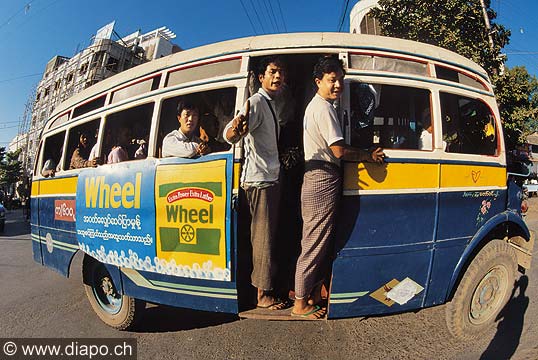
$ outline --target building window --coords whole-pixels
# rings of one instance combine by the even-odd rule
[[[109,57],[107,63],[106,67],[111,71],[117,72],[118,68],[119,60],[113,57]]]
[[[381,35],[381,30],[378,21],[369,13],[367,13],[362,20],[360,26],[360,32],[363,34],[377,35]]]
[[[88,63],[85,63],[81,65],[79,69],[79,74],[83,74],[87,71],[88,67]]]

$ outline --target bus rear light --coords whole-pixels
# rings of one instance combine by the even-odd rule
[[[521,211],[524,215],[528,210],[529,206],[527,201],[525,200],[523,200],[521,204]]]

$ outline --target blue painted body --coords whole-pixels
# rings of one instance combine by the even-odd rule
[[[508,190],[497,190],[484,193],[462,191],[352,196],[343,196],[342,209],[337,226],[336,258],[333,263],[329,318],[337,318],[392,313],[412,310],[444,303],[450,296],[462,272],[489,233],[501,225],[510,224],[528,239],[530,234],[520,214],[521,188],[509,181]],[[181,307],[210,311],[239,313],[237,271],[237,212],[232,204],[231,186],[233,175],[233,160],[231,155],[210,155],[203,160],[164,159],[159,162],[148,161],[144,168],[145,176],[154,176],[156,167],[171,164],[200,162],[226,158],[227,202],[226,226],[227,256],[231,263],[232,281],[219,281],[188,278],[135,269],[130,272],[113,265],[106,265],[118,290],[127,295],[147,301]],[[32,236],[38,235],[38,241],[33,241],[34,259],[66,276],[75,250],[61,246],[54,246],[51,253],[47,247],[47,235],[64,244],[78,246],[76,223],[54,220],[54,200],[75,200],[71,197],[40,197],[32,199],[32,209],[39,209],[40,219],[32,212]],[[389,306],[370,295],[393,280],[399,282],[409,277],[423,289],[404,304],[393,303]],[[480,212],[482,199],[490,203],[486,213]],[[150,206],[143,213],[156,213]],[[122,177],[129,176],[129,170],[123,170]],[[140,164],[133,167],[132,171],[140,171]],[[77,207],[83,206],[83,201],[78,198]]]
[[[485,191],[453,191],[418,194],[404,194],[345,196],[337,228],[337,255],[333,263],[329,318],[349,317],[392,313],[412,310],[444,303],[450,298],[460,276],[473,257],[476,249],[482,246],[488,235],[499,226],[509,224],[518,229],[527,240],[531,236],[520,214],[521,190],[514,182],[509,182],[508,189]],[[385,288],[384,294],[392,287],[386,285],[393,280],[400,282],[406,278],[410,278],[424,289],[403,304],[393,303],[388,305],[375,298],[376,290]]]
[[[105,264],[119,293],[125,294],[139,299],[174,306],[209,311],[238,313],[236,268],[232,266],[232,281],[220,281],[188,278],[157,273],[148,271],[136,270],[137,276],[144,285],[137,284],[117,265]],[[91,216],[95,209],[85,210],[84,196],[77,197],[77,222],[55,220],[55,201],[64,200],[75,201],[75,197],[52,196],[32,198],[32,231],[34,260],[68,277],[70,264],[77,249],[66,248],[66,243],[78,247],[81,239],[86,245],[95,239],[81,237],[77,240],[77,229],[83,216]],[[200,163],[213,160],[226,159],[225,177],[227,185],[225,189],[227,195],[226,208],[226,255],[230,264],[236,264],[236,247],[232,242],[232,218],[237,218],[231,205],[232,201],[231,190],[233,175],[233,159],[231,154],[219,154],[197,159],[182,159],[178,158],[162,159],[158,162],[154,159],[143,161],[121,164],[122,171],[107,174],[112,178],[124,179],[137,172],[143,172],[143,179],[147,179],[143,191],[153,197],[155,173],[157,166]],[[129,215],[140,215],[144,221],[151,221],[142,229],[142,233],[149,232],[155,239],[155,203],[147,203],[148,196],[146,196],[140,211],[129,211]],[[78,195],[83,181],[90,176],[98,176],[104,174],[97,169],[82,169],[77,188]],[[121,250],[117,243],[111,243],[113,252]],[[107,214],[118,216],[113,210],[107,209]],[[91,227],[100,230],[107,230],[102,225]],[[47,238],[54,239],[51,247],[50,239],[47,247]],[[143,254],[155,256],[154,248],[152,253]],[[111,172],[109,166],[104,172]],[[54,179],[41,181],[54,181]],[[86,225],[83,229],[88,230]]]

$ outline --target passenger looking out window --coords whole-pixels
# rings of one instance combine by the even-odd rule
[[[201,116],[200,123],[200,139],[209,146],[211,152],[216,152],[225,151],[229,150],[230,146],[228,143],[223,143],[218,140],[219,132],[219,124],[218,120],[216,116],[210,113],[206,113]]]
[[[180,126],[178,130],[174,130],[164,137],[162,148],[162,157],[168,157],[173,156],[187,158],[191,158],[206,154],[210,152],[209,146],[205,143],[201,141],[199,137],[195,135],[198,126],[199,118],[199,113],[198,109],[194,104],[187,101],[184,102],[180,101],[177,108],[177,118]]]
[[[87,133],[79,133],[79,142],[74,151],[71,157],[70,165],[69,169],[75,169],[87,167],[93,167],[97,166],[99,162],[98,159],[93,159],[89,160],[90,146]]]
[[[130,131],[128,127],[122,127],[120,129],[111,151],[108,155],[107,160],[107,164],[118,163],[124,161],[128,161],[129,159],[127,148],[130,142]]]

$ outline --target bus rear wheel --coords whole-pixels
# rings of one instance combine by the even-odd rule
[[[112,278],[104,264],[85,254],[83,262],[83,281],[86,294],[93,309],[104,323],[113,328],[119,330],[127,330],[133,328],[145,307],[145,302],[119,293],[114,284]]]
[[[452,300],[446,305],[446,319],[448,328],[451,334],[458,338],[469,340],[477,338],[494,324],[497,316],[509,299],[514,284],[517,261],[514,251],[507,243],[501,240],[492,240],[481,249],[464,274]]]

